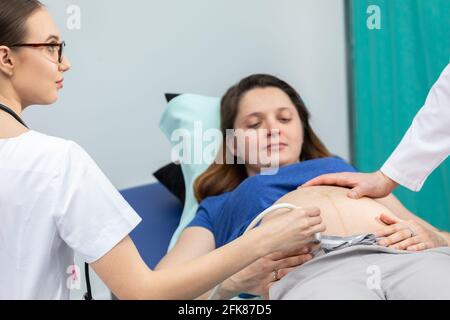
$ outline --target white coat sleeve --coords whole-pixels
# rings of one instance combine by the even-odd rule
[[[415,117],[411,125],[399,145],[381,168],[382,172],[398,183],[414,191],[419,191],[422,187],[427,178],[450,154],[450,63],[445,69],[429,93],[424,105]]]
[[[75,143],[71,143],[68,149],[67,156],[64,162],[60,180],[61,184],[57,190],[61,190],[56,201],[57,206],[55,218],[60,237],[86,262],[91,263],[101,258],[133,230],[141,220],[138,215],[120,194],[103,173],[91,157],[79,146]]]

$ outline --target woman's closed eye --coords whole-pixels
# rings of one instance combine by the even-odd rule
[[[292,113],[288,110],[285,109],[283,110],[277,114],[277,119],[282,123],[287,123],[291,121],[292,119]]]
[[[291,121],[291,118],[280,118],[279,121],[283,123],[287,123]]]
[[[261,124],[261,122],[257,122],[257,123],[250,124],[247,126],[249,130],[250,129],[257,129]]]

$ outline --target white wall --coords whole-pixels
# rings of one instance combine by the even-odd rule
[[[292,84],[301,94],[313,116],[313,126],[332,152],[349,159],[349,153],[344,15],[343,0],[137,0],[121,1],[99,0],[43,0],[55,18],[68,45],[66,52],[74,67],[66,75],[65,87],[61,94],[59,102],[50,108],[45,107],[33,108],[25,112],[25,119],[33,129],[77,141],[90,153],[118,189],[155,181],[151,173],[170,160],[170,146],[158,128],[159,119],[165,107],[164,92],[185,92],[221,96],[229,86],[251,73],[272,73]],[[78,5],[81,10],[81,30],[70,30],[65,26],[70,15],[66,12],[69,5]],[[106,297],[106,290],[95,282],[96,297]]]

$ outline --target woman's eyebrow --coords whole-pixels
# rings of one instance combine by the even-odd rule
[[[259,112],[254,112],[252,113],[251,113],[245,116],[245,118],[255,117],[259,117],[263,116],[263,113]]]
[[[244,118],[257,117],[263,117],[264,115],[264,113],[260,112],[254,112],[252,113],[251,113],[245,116]],[[278,112],[288,110],[286,111],[290,111],[290,108],[288,107],[281,107],[276,110]]]
[[[54,35],[50,35],[45,41],[46,42],[51,40],[55,40],[58,41],[60,39],[59,36]]]

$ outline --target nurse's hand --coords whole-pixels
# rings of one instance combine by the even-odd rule
[[[268,299],[268,293],[270,286],[281,279],[297,267],[312,259],[309,246],[306,246],[294,252],[290,253],[283,253],[279,252],[271,254],[258,260],[246,268],[232,276],[223,283],[222,288],[237,295],[241,293],[246,293],[263,297],[264,299]]]
[[[348,193],[349,198],[358,199],[364,196],[375,198],[382,198],[388,195],[396,188],[398,184],[385,175],[380,171],[370,173],[353,173],[349,172],[345,173],[325,174],[309,181],[300,187],[304,187],[322,185],[335,185],[345,187],[352,188]]]
[[[417,222],[412,220],[406,220],[395,219],[382,213],[380,220],[388,225],[374,234],[379,237],[385,237],[379,241],[379,245],[400,250],[418,251],[448,245],[446,240],[438,233],[423,226]]]
[[[260,243],[256,244],[261,247],[267,248],[267,254],[278,252],[294,252],[305,246],[315,242],[315,234],[326,231],[326,227],[320,215],[320,209],[316,207],[310,207],[308,208],[294,209],[290,211],[278,212],[264,219],[260,226],[250,231],[259,233],[261,238]]]

